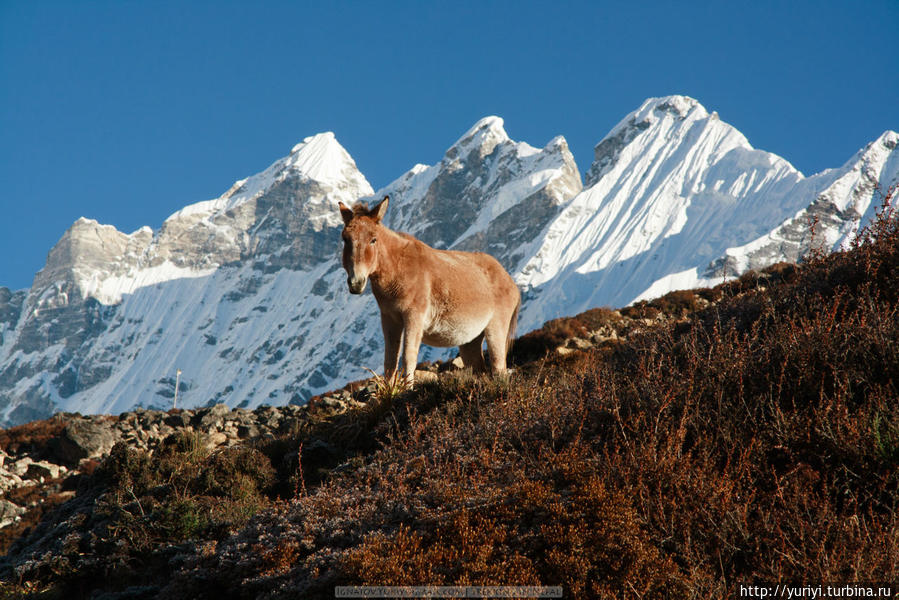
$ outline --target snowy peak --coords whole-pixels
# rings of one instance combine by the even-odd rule
[[[779,261],[798,262],[811,250],[832,251],[848,247],[861,227],[872,220],[889,188],[899,182],[899,133],[887,131],[858,152],[839,169],[830,169],[800,181],[795,188],[795,195],[805,200],[804,205],[766,233],[744,244],[727,248],[719,258],[693,270],[694,280],[682,279],[683,286],[694,287],[709,281],[719,281],[723,278],[738,276],[750,269],[758,269]],[[658,295],[658,290],[665,288],[658,285],[642,296]]]
[[[705,108],[694,98],[682,95],[671,95],[663,97],[647,99],[636,112],[639,114],[649,115],[653,113],[667,113],[679,118],[684,119],[692,114],[697,118],[704,118],[709,115]]]
[[[489,116],[480,120],[451,146],[446,153],[446,158],[452,160],[470,154],[473,150],[481,157],[490,154],[496,146],[511,141],[504,129],[504,122],[502,118],[494,116]]]
[[[262,172],[236,182],[218,199],[191,204],[170,216],[168,220],[177,220],[198,215],[202,217],[233,211],[245,203],[254,201],[271,188],[289,179],[304,182],[312,182],[340,197],[333,201],[353,201],[360,196],[371,194],[373,190],[364,176],[358,169],[354,161],[332,132],[326,132],[306,138],[292,148],[289,155],[276,161]]]
[[[582,188],[577,166],[563,137],[557,136],[542,149],[511,140],[505,132],[502,119],[492,116],[481,119],[449,148],[440,162],[433,166],[417,165],[378,193],[377,198],[389,193],[393,202],[386,220],[391,227],[411,233],[434,247],[488,252],[494,255],[510,270],[514,270],[544,226],[558,211],[560,207]]]
[[[741,133],[731,126],[721,121],[716,112],[710,113],[696,100],[685,96],[673,95],[659,98],[651,98],[643,102],[641,106],[623,119],[594,147],[594,161],[586,176],[585,187],[591,187],[613,167],[622,160],[629,162],[634,157],[625,153],[628,148],[639,151],[650,145],[681,145],[697,137],[704,137],[715,145],[718,153],[724,153],[738,146],[751,151],[752,147]]]
[[[623,129],[631,127],[635,124],[639,125],[641,129],[652,125],[661,120],[681,121],[689,119],[694,120],[704,119],[710,115],[705,108],[695,99],[680,95],[672,95],[664,97],[650,98],[644,101],[639,108],[629,114],[616,125],[610,132],[607,137],[614,136]]]
[[[773,227],[784,217],[806,204],[808,199],[791,193],[803,176],[786,161],[772,154],[753,149],[744,136],[693,99],[681,95],[649,99],[619,123],[595,146],[595,159],[587,176],[587,188],[570,201],[548,226],[540,245],[515,278],[531,299],[522,324],[533,327],[564,312],[575,312],[604,304],[625,305],[658,279],[691,266],[700,256],[710,260],[736,240],[747,241]]]
[[[355,180],[358,185],[366,180],[358,170],[354,161],[346,150],[337,141],[335,135],[331,132],[325,132],[317,135],[308,137],[293,147],[290,154],[284,161],[284,168],[292,170],[307,178],[324,183],[334,183],[339,185],[348,180]]]
[[[144,227],[129,235],[121,232],[111,225],[103,225],[94,220],[81,217],[68,229],[50,251],[45,266],[35,277],[32,290],[39,290],[39,294],[32,294],[28,304],[31,309],[58,308],[73,302],[79,302],[97,294],[99,282],[103,275],[120,275],[132,268],[137,264],[152,239],[152,232],[148,227]]]
[[[204,276],[222,266],[255,256],[277,254],[273,259],[290,268],[306,268],[331,255],[324,243],[328,229],[337,227],[340,221],[334,209],[338,201],[349,203],[373,191],[350,156],[330,131],[309,137],[293,147],[289,155],[276,161],[263,172],[236,182],[218,199],[191,204],[168,217],[156,233],[147,226],[130,235],[83,217],[75,222],[51,251],[46,266],[36,277],[34,285],[45,290],[39,296],[41,306],[59,306],[91,297],[105,304],[114,304],[136,289],[174,279]]]

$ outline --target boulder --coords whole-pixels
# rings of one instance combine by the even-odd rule
[[[210,431],[220,428],[223,424],[226,416],[232,411],[226,404],[216,404],[217,405],[198,411],[191,421],[192,425],[201,430]]]
[[[189,427],[191,420],[191,415],[186,412],[181,412],[168,415],[164,420],[164,423],[169,426],[175,428]]]
[[[16,488],[21,486],[23,482],[21,478],[14,473],[4,470],[0,470],[0,493],[4,493],[11,489]]]
[[[214,432],[206,436],[205,442],[205,446],[209,451],[214,450],[220,446],[226,444],[228,441],[228,437],[223,433],[218,432]]]
[[[0,499],[0,528],[5,527],[17,521],[21,515],[25,513],[26,509],[4,499]]]
[[[20,477],[24,477],[26,473],[33,460],[33,459],[27,456],[25,456],[16,460],[9,465],[8,470],[12,473]]]
[[[61,466],[45,461],[38,461],[30,464],[27,469],[25,476],[27,479],[38,480],[42,478],[45,479],[54,479],[60,476],[61,470]]]
[[[593,344],[588,340],[581,338],[577,337],[573,337],[567,340],[567,347],[575,349],[583,349],[581,350],[592,348]]]
[[[257,437],[259,434],[259,428],[255,424],[251,423],[247,423],[245,424],[241,424],[237,426],[237,434],[239,438],[244,439]]]
[[[115,441],[115,436],[108,428],[86,419],[75,419],[68,424],[61,435],[53,446],[55,456],[65,464],[76,466],[83,458],[99,458],[110,451]]]
[[[66,472],[66,468],[43,460],[39,460],[28,465],[28,469],[25,473],[25,479],[39,479],[42,477],[45,479],[55,479]]]

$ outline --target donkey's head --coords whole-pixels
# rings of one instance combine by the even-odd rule
[[[348,275],[347,281],[350,293],[361,294],[369,277],[377,268],[378,250],[377,252],[378,235],[383,229],[381,222],[388,205],[389,197],[385,196],[383,200],[370,210],[362,203],[350,208],[339,202],[339,206],[345,225],[342,235],[344,245],[343,252],[343,266]]]

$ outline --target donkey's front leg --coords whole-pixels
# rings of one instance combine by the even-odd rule
[[[423,322],[421,318],[411,317],[407,316],[404,320],[404,339],[403,360],[405,376],[405,380],[410,387],[414,384],[414,374],[423,332]]]
[[[381,318],[382,330],[385,342],[384,359],[384,377],[389,380],[395,376],[400,354],[403,325],[401,321],[393,319],[384,313],[381,313]]]

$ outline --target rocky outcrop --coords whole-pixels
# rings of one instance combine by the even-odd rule
[[[79,464],[81,460],[91,458],[98,458],[108,453],[116,439],[114,434],[98,420],[77,418],[70,421],[54,445],[54,453],[59,460],[66,464],[73,465]]]
[[[0,529],[16,525],[20,519],[38,514],[52,505],[71,497],[74,483],[81,474],[88,473],[109,454],[114,444],[119,443],[152,453],[168,436],[187,433],[198,435],[207,449],[211,451],[261,439],[270,439],[296,431],[307,421],[311,410],[320,418],[341,413],[368,397],[374,387],[363,382],[346,389],[316,398],[309,406],[261,407],[255,410],[232,409],[222,404],[195,410],[174,410],[166,412],[150,410],[131,411],[117,416],[97,415],[57,414],[50,420],[0,432],[3,446],[0,450]]]

